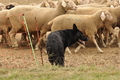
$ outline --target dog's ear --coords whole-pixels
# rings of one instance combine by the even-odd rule
[[[73,24],[73,30],[76,31],[78,30],[76,24]]]

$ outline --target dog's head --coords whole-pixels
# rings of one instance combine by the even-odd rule
[[[87,37],[83,35],[83,33],[79,30],[77,28],[76,24],[73,24],[73,30],[75,34],[75,40],[82,44],[86,44],[83,42],[88,40],[88,38]]]

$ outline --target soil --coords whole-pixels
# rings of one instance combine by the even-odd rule
[[[83,65],[91,65],[89,66],[93,65],[101,67],[106,67],[113,66],[117,68],[120,68],[120,48],[118,48],[116,43],[110,47],[108,48],[104,48],[101,46],[100,45],[101,49],[105,52],[101,53],[97,52],[96,48],[93,44],[88,42],[87,44],[86,42],[86,48],[84,49],[80,49],[78,53],[74,54],[74,50],[76,46],[71,46],[70,49],[71,50],[73,54],[65,53],[65,66],[68,67],[77,67]],[[18,49],[8,48],[4,46],[6,45],[1,43],[0,46],[0,68],[26,68],[36,66],[36,64],[33,54],[32,49],[29,47],[19,47]],[[49,65],[51,66],[49,62],[48,61],[47,55],[44,51],[42,54],[42,58],[41,57],[40,51],[35,51],[36,59],[38,60],[36,60],[39,66],[45,65]],[[28,4],[32,2],[34,1],[32,0],[21,0],[17,1],[15,0],[11,0],[6,2],[5,0],[2,0],[1,3],[7,4],[11,2],[18,2],[20,4]],[[33,2],[39,3],[44,0],[36,0]],[[43,58],[43,63],[42,65],[42,60]],[[99,0],[94,0],[97,1],[101,1]],[[42,49],[45,51],[45,48]]]
[[[68,67],[77,67],[82,65],[86,65],[91,66],[93,65],[101,67],[106,67],[113,66],[117,68],[120,68],[120,48],[118,48],[116,43],[112,45],[112,46],[108,48],[104,48],[101,46],[100,45],[101,49],[105,52],[101,53],[100,54],[97,50],[95,46],[93,46],[93,43],[87,42],[85,43],[90,45],[87,45],[85,49],[83,49],[81,48],[78,53],[75,54],[74,52],[76,45],[76,44],[69,47],[72,52],[72,54],[70,54],[66,52],[65,55],[65,66]],[[34,56],[31,48],[29,47],[19,47],[18,49],[8,48],[4,46],[6,45],[1,43],[0,48],[0,68],[25,68],[32,67],[36,66],[36,61],[39,67],[40,66],[47,65],[51,66],[48,60],[48,56],[47,55],[44,51],[45,51],[45,47],[43,48],[42,59],[41,56],[39,49],[38,51],[34,51],[35,57]],[[36,56],[36,60],[35,62],[35,58]],[[42,62],[43,59],[43,64]]]

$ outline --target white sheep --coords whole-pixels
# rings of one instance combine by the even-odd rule
[[[80,15],[68,14],[59,16],[55,18],[48,23],[48,25],[52,25],[51,30],[53,31],[66,29],[70,29],[72,28],[72,24],[75,23],[78,27],[79,31],[80,30],[88,36],[96,46],[99,52],[103,52],[98,45],[95,39],[95,34],[96,34],[98,29],[102,27],[99,25],[103,24],[103,22],[105,23],[111,21],[113,17],[111,15],[107,10],[100,10],[98,11],[92,15]]]
[[[97,8],[106,7],[114,7],[112,8],[117,7],[119,6],[118,2],[109,2],[105,4],[95,3],[87,4],[81,5],[77,5],[78,8],[81,7],[79,8],[84,7],[82,8],[87,7],[93,7]]]
[[[120,16],[119,11],[120,13],[120,5],[119,7],[111,8],[107,7],[99,8],[95,8],[91,7],[87,8],[79,8],[75,11],[70,11],[67,13],[72,14],[80,14],[84,15],[89,14],[93,14],[97,11],[101,9],[106,9],[110,12],[113,17],[113,20],[110,22],[108,22],[104,25],[101,26],[106,26],[107,31],[108,30],[105,37],[106,37],[106,44],[107,46],[109,42],[108,41],[108,33],[110,32],[114,34],[114,32],[113,28],[117,26],[116,25],[120,26],[119,22],[120,22],[119,20]],[[118,38],[118,44],[120,44],[120,38]],[[119,46],[120,48],[120,45],[118,45]]]
[[[1,3],[0,4],[0,11],[4,9],[5,9],[5,4]]]
[[[31,31],[36,31],[36,27],[35,25],[37,24],[37,30],[40,31],[40,38],[37,45],[38,46],[40,43],[44,34],[51,29],[51,26],[47,25],[48,22],[57,16],[64,14],[68,11],[66,10],[74,9],[72,10],[76,10],[77,7],[76,6],[74,2],[70,0],[62,0],[62,2],[61,0],[56,8],[41,8],[30,6],[18,6],[14,8],[9,11],[8,16],[12,25],[12,28],[10,32],[9,31],[11,41],[12,43],[12,47],[18,47],[18,44],[16,38],[14,37],[19,30],[21,30],[25,31],[23,27],[24,26],[26,25],[24,24],[20,21],[24,21],[22,16],[16,16],[16,15],[20,14],[24,14],[26,18],[27,23],[29,30],[29,31],[33,32]],[[36,18],[37,23],[35,21],[35,16]],[[12,15],[13,15],[15,16],[11,16]],[[38,50],[38,47],[36,47],[37,48]]]
[[[76,5],[80,5],[87,4],[95,3],[95,1],[93,0],[73,0]]]
[[[9,11],[10,10],[3,10],[1,11],[0,12],[0,17],[1,15],[0,20],[0,30],[2,30],[4,34],[2,34],[2,38],[4,38],[5,42],[10,43],[10,41],[8,33],[11,26],[11,24],[8,18],[6,17]],[[12,46],[10,44],[7,45]]]
[[[117,35],[115,36],[111,35],[112,39],[109,43],[108,45],[111,45],[114,41],[114,40],[119,38],[120,28],[119,27],[115,27],[114,30],[114,35]],[[118,43],[118,45],[119,45],[119,44]]]
[[[57,5],[53,2],[49,0],[46,0],[37,5],[35,6],[42,7],[46,7],[55,8]]]

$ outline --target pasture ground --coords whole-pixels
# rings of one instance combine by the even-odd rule
[[[43,60],[44,66],[42,66],[42,63],[40,55],[40,51],[35,51],[35,53],[37,60],[38,66],[36,66],[34,58],[32,52],[30,48],[26,48],[14,49],[6,48],[2,45],[0,45],[0,80],[40,80],[118,80],[120,77],[120,71],[119,73],[120,67],[120,49],[115,46],[113,48],[113,46],[109,48],[101,48],[104,52],[105,53],[101,53],[97,52],[96,47],[88,47],[85,49],[80,49],[78,53],[74,54],[65,53],[65,67],[51,66],[49,62],[48,61],[47,54],[43,52]],[[73,46],[76,46],[74,45],[69,48],[73,53],[75,48]],[[45,50],[45,48],[42,49]]]

